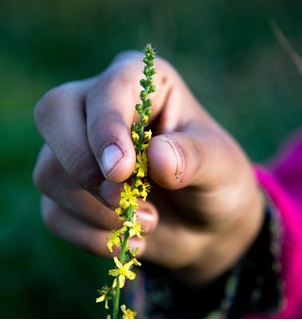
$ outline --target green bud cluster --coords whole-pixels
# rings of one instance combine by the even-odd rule
[[[144,145],[148,143],[145,135],[144,134],[144,128],[148,125],[149,121],[149,117],[151,114],[152,99],[149,99],[149,94],[154,93],[156,89],[155,85],[153,83],[153,77],[155,73],[154,62],[155,57],[155,53],[151,45],[147,44],[143,51],[145,56],[143,60],[145,64],[143,71],[145,78],[140,80],[140,84],[143,88],[140,94],[141,104],[136,104],[135,108],[138,113],[140,118],[138,123],[133,123],[131,131],[136,133],[134,143],[136,151],[137,152],[141,151]]]

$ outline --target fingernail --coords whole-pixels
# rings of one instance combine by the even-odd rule
[[[115,209],[119,203],[120,199],[120,194],[122,186],[122,183],[114,183],[108,180],[104,180],[99,187],[98,194],[98,196],[100,199],[104,204],[112,209]]]
[[[147,212],[141,209],[135,210],[144,231],[147,232],[149,231],[151,226],[154,225],[154,215],[149,212]]]
[[[183,155],[181,152],[181,151],[177,145],[173,143],[173,141],[168,138],[164,137],[163,140],[167,143],[168,143],[174,155],[175,159],[175,176],[178,177],[182,175],[184,171],[184,162]]]
[[[137,255],[139,256],[140,255],[144,252],[145,246],[145,241],[134,237],[129,239],[129,243],[130,249],[137,249],[138,251]]]
[[[119,147],[117,145],[111,144],[106,147],[103,151],[100,163],[100,167],[102,172],[105,177],[107,177],[110,172],[115,166],[120,159],[122,158],[123,154]]]

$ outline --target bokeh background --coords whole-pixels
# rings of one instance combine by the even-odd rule
[[[301,125],[302,115],[302,77],[297,64],[285,45],[281,45],[272,27],[275,23],[284,34],[291,48],[302,54],[302,0],[277,0],[271,1],[243,0],[147,0],[87,0],[83,1],[53,0],[0,0],[0,129],[1,133],[0,158],[0,318],[102,318],[101,308],[95,304],[96,290],[105,283],[108,261],[85,253],[56,238],[47,231],[42,222],[39,210],[39,194],[32,182],[32,170],[42,141],[34,125],[33,118],[33,106],[47,90],[66,81],[89,77],[102,71],[116,54],[125,49],[140,49],[149,41],[157,48],[158,54],[167,59],[176,67],[196,96],[209,111],[240,143],[254,162],[264,163],[276,150],[284,138]]]

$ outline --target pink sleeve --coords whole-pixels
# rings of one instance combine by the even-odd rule
[[[302,206],[302,130],[300,130],[286,143],[280,153],[274,158],[269,167],[272,174],[280,184],[287,192],[298,204],[301,210]]]
[[[302,131],[295,135],[273,161],[270,167],[265,168],[260,166],[255,166],[255,171],[260,185],[270,198],[279,211],[280,220],[282,232],[281,251],[280,259],[285,301],[283,310],[273,318],[302,318],[302,222]]]

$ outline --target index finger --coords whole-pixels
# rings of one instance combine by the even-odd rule
[[[85,98],[86,92],[93,80],[74,82],[67,83],[57,87],[47,92],[37,103],[34,111],[35,123],[41,135],[49,146],[64,169],[79,185],[93,193],[97,193],[100,184],[102,179],[102,175],[98,165],[91,151],[87,136],[86,123],[84,109]]]
[[[88,93],[86,100],[86,108],[88,137],[90,145],[95,157],[99,164],[104,176],[112,181],[121,182],[127,179],[131,174],[134,168],[136,157],[130,133],[131,125],[137,118],[137,114],[135,110],[135,105],[140,103],[140,92],[142,89],[139,85],[142,77],[143,63],[143,55],[136,52],[127,52],[117,57],[112,64],[101,76]],[[164,105],[172,84],[168,82],[163,73],[154,76],[156,85],[157,83],[161,90],[151,95],[153,102],[151,119],[154,119]]]

